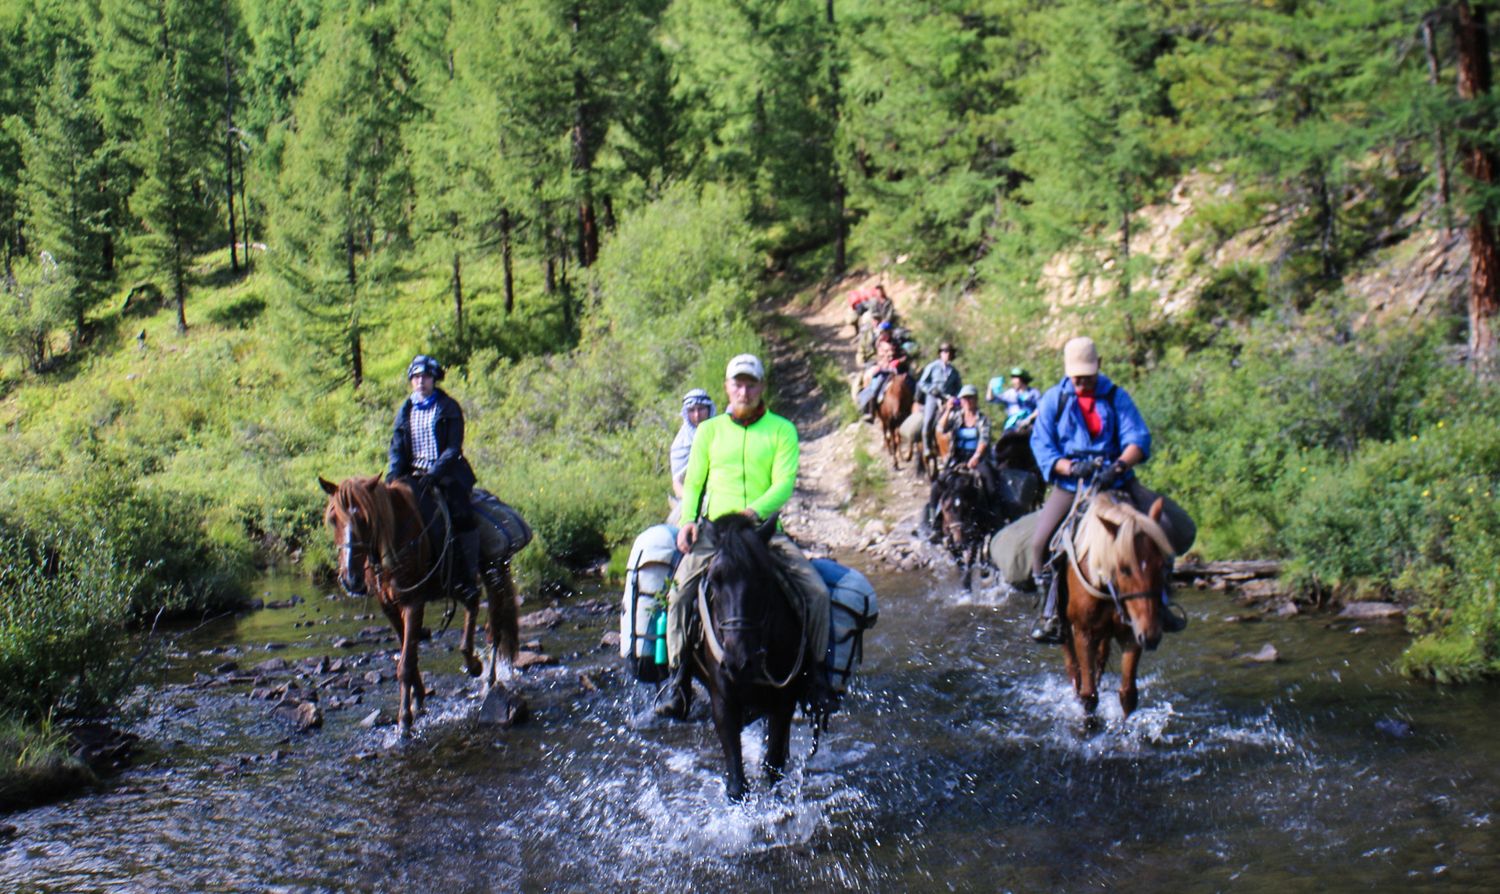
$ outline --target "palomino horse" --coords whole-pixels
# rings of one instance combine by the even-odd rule
[[[1095,494],[1080,521],[1068,552],[1066,584],[1066,630],[1063,647],[1066,669],[1084,709],[1091,717],[1097,705],[1099,682],[1108,659],[1111,639],[1121,643],[1120,699],[1123,716],[1128,717],[1137,707],[1136,671],[1142,650],[1155,650],[1161,639],[1162,592],[1166,586],[1171,547],[1159,523],[1165,503],[1159,497],[1145,515],[1110,492]]]
[[[884,443],[893,463],[893,469],[899,469],[901,434],[902,423],[911,415],[914,399],[914,383],[911,376],[905,371],[895,372],[886,385],[885,393],[876,409],[876,415],[882,430]]]
[[[734,513],[709,522],[716,552],[698,592],[698,610],[704,635],[691,653],[682,656],[710,693],[714,726],[724,751],[726,792],[730,801],[741,801],[746,790],[740,735],[747,722],[763,714],[767,719],[763,769],[773,783],[781,778],[788,757],[792,719],[797,703],[804,698],[810,680],[804,658],[804,624],[795,603],[784,591],[767,544],[777,525],[775,515],[759,526],[742,514]]]
[[[447,596],[444,563],[447,547],[436,557],[414,493],[404,478],[388,485],[378,476],[349,478],[336,485],[320,477],[318,482],[329,496],[324,519],[333,530],[338,552],[338,575],[341,586],[351,595],[362,596],[374,592],[401,642],[396,676],[400,691],[398,720],[403,736],[410,733],[415,714],[421,713],[426,692],[417,663],[425,602]],[[508,567],[486,570],[486,587],[489,592],[489,621],[490,658],[486,686],[491,696],[504,688],[497,678],[498,659],[513,661],[519,639],[516,596]],[[478,596],[466,604],[461,650],[467,674],[476,677],[484,670],[474,651]],[[520,707],[511,701],[505,715],[509,720]]]

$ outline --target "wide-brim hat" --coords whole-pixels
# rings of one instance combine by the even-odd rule
[[[1009,376],[1020,379],[1024,382],[1029,383],[1032,379],[1031,375],[1022,367],[1016,366],[1009,369]]]
[[[1065,344],[1064,351],[1064,374],[1068,377],[1097,375],[1100,367],[1100,359],[1094,341],[1087,337],[1076,337]]]

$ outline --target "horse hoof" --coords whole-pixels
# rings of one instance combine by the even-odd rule
[[[726,797],[729,803],[734,804],[739,804],[744,802],[746,793],[743,787],[737,788],[728,788],[726,791]]]
[[[465,672],[472,678],[477,678],[483,671],[483,663],[475,657],[471,656],[464,656]]]

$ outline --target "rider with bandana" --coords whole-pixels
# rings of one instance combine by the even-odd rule
[[[660,716],[684,719],[691,701],[691,674],[685,657],[687,621],[694,610],[697,590],[716,549],[711,526],[702,526],[698,521],[738,512],[760,522],[777,513],[793,494],[799,463],[799,437],[794,423],[767,410],[763,398],[765,378],[761,360],[747,353],[732,358],[726,369],[727,411],[700,424],[692,447],[684,482],[683,519],[676,546],[683,552],[668,597],[668,656],[674,671],[665,699],[654,710]],[[806,660],[812,679],[808,700],[817,709],[828,710],[837,704],[825,673],[830,607],[829,590],[808,559],[779,526],[767,546],[793,591],[786,595],[800,602],[805,625]]]
[[[1045,597],[1042,615],[1030,636],[1040,643],[1060,643],[1062,635],[1054,568],[1048,562],[1052,537],[1071,509],[1078,488],[1095,482],[1100,490],[1112,490],[1145,513],[1160,495],[1143,487],[1132,470],[1150,457],[1151,435],[1130,394],[1100,373],[1100,359],[1093,340],[1082,336],[1069,341],[1064,349],[1064,378],[1044,394],[1037,410],[1030,443],[1044,480],[1054,485],[1042,506],[1031,543],[1033,583]],[[1164,499],[1165,510],[1159,523],[1177,555],[1185,553],[1196,537],[1196,528],[1190,517],[1170,499]],[[1162,592],[1164,632],[1178,632],[1186,626],[1186,617],[1172,605],[1166,588]]]
[[[406,373],[412,392],[397,410],[389,449],[387,483],[402,477],[414,478],[418,493],[425,486],[435,487],[444,499],[453,528],[454,567],[457,579],[455,588],[460,599],[472,598],[478,589],[479,555],[479,533],[471,503],[476,477],[463,453],[464,417],[460,404],[435,384],[444,378],[445,372],[436,360],[426,355],[418,355],[410,363]]]

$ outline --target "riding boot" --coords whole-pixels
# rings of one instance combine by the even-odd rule
[[[1045,594],[1042,613],[1030,635],[1033,640],[1041,644],[1059,644],[1063,643],[1062,628],[1058,610],[1058,584],[1055,571],[1048,565],[1033,575],[1033,580],[1038,592]]]
[[[654,715],[665,719],[686,720],[692,700],[692,675],[688,668],[687,662],[683,661],[672,673],[667,685],[659,695],[659,700],[653,709]]]
[[[1163,633],[1174,633],[1183,631],[1189,622],[1186,612],[1171,599],[1171,580],[1174,562],[1168,559],[1161,595],[1162,613],[1161,625]]]

